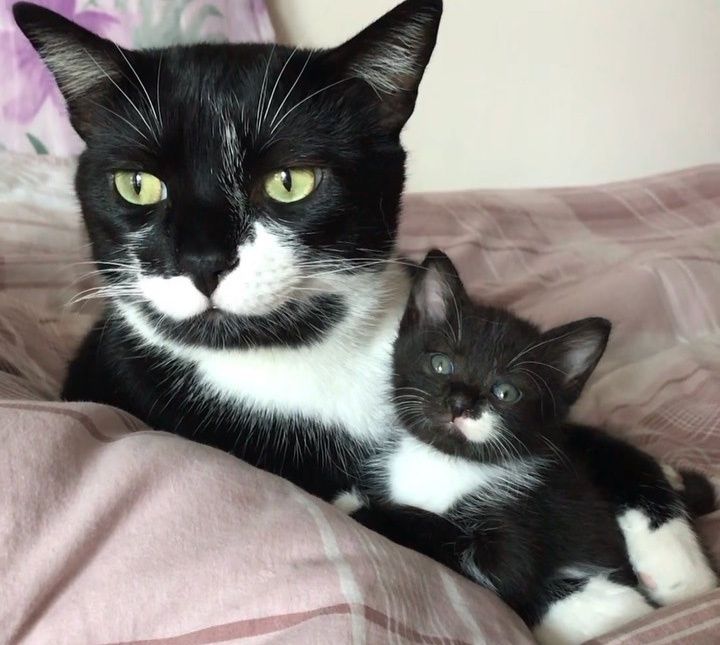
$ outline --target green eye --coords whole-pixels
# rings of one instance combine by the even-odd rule
[[[430,364],[433,371],[434,372],[440,375],[451,375],[454,371],[454,365],[451,359],[446,355],[439,353],[435,353],[430,356]]]
[[[305,198],[315,190],[317,182],[316,174],[315,170],[307,168],[285,168],[277,171],[271,174],[265,179],[264,188],[267,195],[273,200],[284,203],[290,203],[299,201]]]
[[[509,383],[498,382],[493,385],[492,390],[493,396],[502,402],[510,404],[518,402],[522,397],[521,391],[513,385]]]
[[[149,173],[138,171],[117,171],[114,175],[114,183],[118,192],[123,199],[132,204],[139,205],[150,205],[158,203],[167,198],[167,189],[165,184],[157,177]]]

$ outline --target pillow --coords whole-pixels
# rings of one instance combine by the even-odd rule
[[[85,27],[126,47],[141,48],[204,41],[236,41],[255,42],[273,40],[273,29],[263,0],[162,0],[150,2],[145,0],[35,0]],[[0,149],[60,155],[77,154],[84,145],[69,124],[64,103],[52,76],[28,41],[15,24],[12,15],[12,6],[16,0],[0,0],[0,57],[4,71],[0,79]]]

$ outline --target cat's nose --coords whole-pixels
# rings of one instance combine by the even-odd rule
[[[472,397],[465,393],[457,393],[452,395],[449,400],[449,405],[452,418],[454,419],[466,416],[471,412],[475,405],[475,401]]]
[[[199,291],[209,298],[217,287],[222,276],[236,267],[238,263],[237,259],[233,260],[228,259],[219,255],[210,255],[198,256],[190,255],[183,258],[180,264],[181,271],[188,276]]]

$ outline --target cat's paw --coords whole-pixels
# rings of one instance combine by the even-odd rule
[[[669,605],[701,595],[718,586],[718,577],[712,569],[700,545],[697,535],[687,520],[683,518],[674,518],[655,529],[651,528],[649,519],[641,510],[633,509],[626,512],[618,518],[619,525],[624,535],[630,560],[649,596],[656,602],[662,605]]]

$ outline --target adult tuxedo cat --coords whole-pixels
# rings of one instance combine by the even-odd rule
[[[398,135],[413,110],[422,74],[433,50],[442,9],[442,0],[408,0],[336,49],[311,51],[271,45],[199,45],[140,51],[122,49],[51,12],[28,3],[15,4],[14,17],[54,75],[67,103],[71,122],[88,146],[79,160],[76,185],[95,260],[105,282],[106,312],[85,340],[69,370],[63,397],[113,404],[130,411],[150,425],[228,450],[253,464],[286,477],[312,492],[329,499],[351,482],[356,458],[373,450],[391,426],[391,349],[409,288],[402,266],[393,260],[405,157]]]

